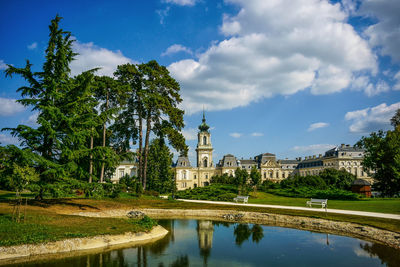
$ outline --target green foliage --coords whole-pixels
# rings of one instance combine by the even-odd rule
[[[257,187],[261,182],[261,173],[259,172],[255,166],[253,166],[253,168],[251,170],[250,175],[250,179],[251,183],[254,188],[258,188]]]
[[[369,137],[363,137],[356,145],[365,149],[366,151],[364,156],[363,165],[369,169],[375,171],[372,175],[376,181],[374,187],[385,195],[392,196],[400,194],[400,126],[397,125],[394,130],[385,132],[381,131],[371,133]],[[397,113],[394,118],[396,119]]]
[[[327,186],[325,182],[321,177],[317,176],[295,176],[295,177],[283,180],[279,185],[283,188],[291,188],[304,187],[308,187],[316,189],[327,189]]]
[[[137,224],[144,228],[148,230],[151,230],[153,227],[158,225],[158,223],[157,221],[152,219],[146,215],[141,219],[139,220],[130,219],[131,223]]]
[[[324,190],[316,189],[308,187],[288,187],[290,188],[274,189],[263,189],[264,192],[287,197],[315,198],[325,199],[338,200],[355,200],[359,199],[360,195],[345,190],[337,189],[328,189]]]
[[[146,190],[151,190],[156,191],[160,193],[171,193],[175,185],[173,178],[172,161],[173,155],[165,144],[163,139],[157,138],[152,140],[150,144],[148,159],[147,178],[147,186]]]
[[[329,169],[324,169],[319,175],[325,182],[326,184],[332,188],[334,188],[346,190],[351,190],[351,186],[354,181],[356,178],[356,176],[350,173],[345,170],[338,170],[331,168],[327,168]]]
[[[205,187],[200,187],[176,192],[176,198],[188,199],[209,200],[228,201],[232,201],[234,197],[236,197],[238,193],[236,186],[228,185],[216,184],[212,184]]]
[[[213,184],[215,183],[222,184],[235,184],[235,180],[233,176],[226,173],[225,173],[221,175],[215,175],[212,177],[210,182]]]

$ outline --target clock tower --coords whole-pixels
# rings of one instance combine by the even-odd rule
[[[211,135],[209,131],[209,127],[206,123],[205,115],[203,110],[203,115],[202,124],[197,128],[199,128],[198,137],[198,142],[196,150],[197,156],[197,167],[202,168],[208,168],[213,167],[213,163],[212,156],[213,148],[211,142]]]

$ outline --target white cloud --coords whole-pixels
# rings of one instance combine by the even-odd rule
[[[167,48],[167,50],[161,54],[161,56],[165,56],[170,55],[181,52],[186,52],[184,53],[192,54],[193,52],[188,48],[179,44],[174,44]]]
[[[17,145],[18,143],[18,138],[8,135],[2,134],[0,134],[0,143],[3,145],[7,145],[12,144]]]
[[[32,50],[36,49],[38,44],[36,43],[38,42],[35,42],[31,44],[26,47],[30,50]]]
[[[163,2],[167,3],[174,4],[182,6],[194,6],[196,4],[197,0],[163,0]]]
[[[394,90],[400,90],[400,71],[398,72],[396,72],[398,73],[394,75],[395,83],[393,87]]]
[[[328,127],[329,125],[329,123],[321,122],[317,122],[319,123],[314,123],[310,125],[307,131],[309,131],[310,132],[320,128]]]
[[[38,125],[37,123],[37,119],[39,114],[40,113],[36,112],[32,114],[28,117],[28,118],[24,123],[26,124],[34,127]]]
[[[186,140],[196,140],[197,138],[197,129],[193,128],[187,128],[189,129],[184,129],[183,128],[182,133]]]
[[[259,132],[254,132],[250,135],[254,137],[259,137],[264,136],[264,134]]]
[[[365,109],[348,112],[345,115],[345,120],[351,121],[352,123],[349,128],[350,132],[355,133],[368,133],[382,129],[385,130],[391,128],[390,124],[390,120],[393,116],[395,114],[396,110],[400,108],[400,101],[389,106],[387,106],[385,102],[377,106],[371,108],[369,107]]]
[[[301,146],[295,146],[291,149],[294,151],[298,153],[306,154],[310,155],[309,154],[315,155],[316,154],[324,154],[326,151],[335,147],[335,145],[329,144],[311,144],[313,145]]]
[[[1,98],[0,96],[0,116],[10,116],[20,112],[24,111],[24,106],[17,102],[16,101],[15,99]]]
[[[240,11],[234,16],[224,15],[220,31],[228,37],[220,42],[215,42],[203,53],[198,55],[198,60],[188,59],[175,62],[168,67],[172,75],[180,82],[184,101],[182,107],[190,114],[201,110],[203,103],[208,110],[223,110],[247,105],[252,102],[277,95],[290,95],[309,88],[313,94],[327,94],[341,91],[349,87],[354,79],[355,73],[376,73],[377,69],[376,57],[371,50],[366,40],[362,39],[347,21],[347,13],[342,9],[340,4],[333,4],[324,0],[300,0],[296,1],[286,0],[281,1],[275,0],[228,0],[227,2],[240,6]]]
[[[81,43],[76,41],[73,46],[73,51],[80,54],[74,58],[76,59],[70,64],[71,70],[71,74],[75,76],[85,71],[95,68],[101,68],[95,73],[98,75],[112,76],[115,71],[117,66],[122,64],[129,63],[133,63],[133,61],[122,54],[121,51],[113,51],[103,48],[96,46],[92,42],[88,43]]]
[[[380,82],[379,80],[375,86],[368,86],[365,88],[365,92],[367,96],[371,97],[379,94],[384,92],[388,92],[390,89],[389,85],[384,81],[380,80]]]
[[[164,24],[165,16],[166,18],[169,14],[170,7],[168,5],[165,9],[157,10],[156,11],[157,15],[158,14],[160,18],[160,24]]]
[[[380,48],[380,53],[383,55],[388,55],[395,61],[400,62],[400,15],[400,1],[396,0],[366,0],[361,2],[359,13],[362,15],[368,16],[378,20],[378,22],[368,27],[364,32],[369,39],[369,41],[372,46]]]
[[[239,138],[244,134],[235,132],[234,133],[230,133],[229,135],[234,138]]]
[[[5,70],[7,67],[6,63],[2,60],[0,58],[0,70]]]

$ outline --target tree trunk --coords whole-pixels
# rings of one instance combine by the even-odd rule
[[[92,183],[92,179],[93,167],[93,156],[92,152],[93,148],[93,135],[91,135],[90,144],[90,159],[89,174],[90,174],[89,179],[89,183]]]
[[[144,158],[143,177],[143,189],[145,190],[146,188],[147,164],[148,151],[150,134],[151,128],[151,117],[149,114],[146,120],[146,130],[145,143],[144,154]]]
[[[143,132],[142,134],[143,128],[143,121],[141,115],[139,115],[139,145],[138,158],[139,162],[138,177],[139,179],[141,184],[143,184],[143,146]]]
[[[100,182],[102,183],[104,180],[104,170],[105,166],[104,159],[105,161],[104,154],[103,153],[102,161],[100,177]],[[106,122],[104,122],[103,127],[103,148],[105,148],[106,144]],[[109,93],[107,90],[106,97],[106,105],[105,112],[109,111],[108,110],[109,100]]]

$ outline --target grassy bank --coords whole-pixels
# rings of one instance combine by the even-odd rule
[[[365,199],[353,200],[328,200],[328,207],[334,209],[352,210],[385,213],[400,214],[400,198],[363,198]],[[289,206],[297,206],[304,207],[306,202],[310,198],[296,198],[279,196],[267,193],[261,192],[251,193],[250,196],[249,203],[260,204],[282,205]]]
[[[0,215],[0,246],[7,246],[23,244],[33,244],[61,240],[70,238],[85,237],[110,234],[110,235],[121,234],[128,232],[149,232],[156,223],[147,217],[141,220],[126,219],[120,218],[88,218],[76,216],[59,214],[52,212],[32,210],[29,206],[25,222],[17,223],[12,221],[10,213],[2,211]]]

